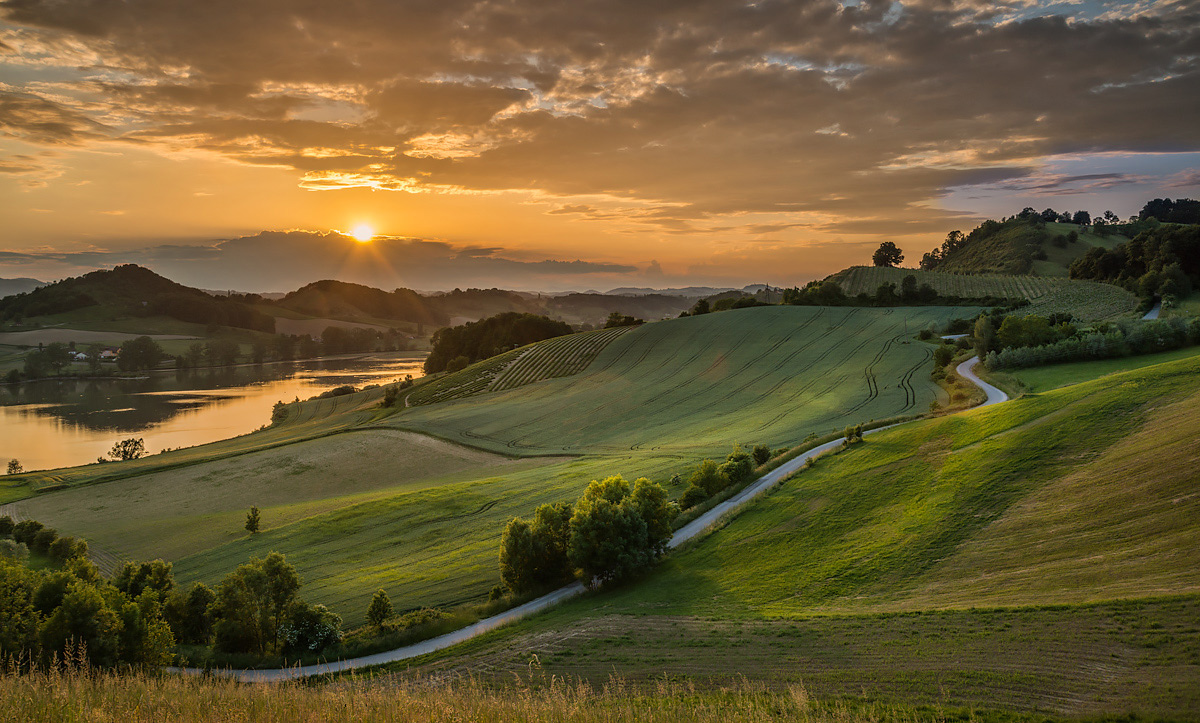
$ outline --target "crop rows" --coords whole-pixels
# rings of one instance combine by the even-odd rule
[[[635,327],[619,327],[558,337],[529,347],[509,365],[498,374],[490,385],[489,390],[506,390],[543,380],[572,375],[582,371],[611,341]]]
[[[472,396],[487,391],[494,380],[504,369],[523,353],[525,349],[516,349],[474,364],[462,370],[421,385],[407,396],[407,405],[412,406],[419,406]]]
[[[1056,312],[1069,313],[1083,320],[1102,319],[1130,311],[1136,306],[1136,299],[1124,289],[1108,284],[1051,277],[989,275],[969,275],[883,267],[860,267],[851,267],[829,278],[840,284],[847,295],[853,296],[862,293],[874,295],[879,286],[886,283],[900,284],[905,276],[914,275],[919,283],[931,285],[940,295],[967,298],[997,297],[1030,300],[1029,312],[1043,315]]]

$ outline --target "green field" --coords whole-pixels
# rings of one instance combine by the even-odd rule
[[[1117,286],[1095,282],[1031,276],[969,275],[901,268],[856,266],[828,277],[840,284],[847,295],[863,293],[874,295],[880,284],[893,283],[898,287],[905,276],[914,275],[919,283],[930,285],[940,294],[965,298],[997,297],[1029,300],[1031,304],[1022,311],[1032,314],[1069,313],[1083,320],[1100,320],[1133,311],[1137,305],[1136,297]]]
[[[575,499],[590,480],[614,474],[666,482],[707,456],[723,457],[735,443],[785,445],[856,422],[924,411],[939,391],[928,379],[930,346],[908,340],[915,330],[943,321],[962,309],[825,309],[770,306],[557,338],[517,353],[530,364],[506,368],[517,388],[482,393],[472,399],[391,410],[378,408],[379,390],[289,405],[286,421],[265,431],[203,447],[167,453],[128,463],[97,465],[18,476],[0,491],[12,500],[46,489],[74,487],[21,502],[17,510],[66,532],[80,534],[115,557],[173,559],[179,579],[215,581],[249,557],[273,550],[284,552],[306,578],[305,597],[331,605],[352,624],[360,623],[371,594],[382,585],[399,609],[481,600],[498,580],[496,550],[503,526],[512,516],[527,516],[540,503]],[[251,538],[240,527],[250,504],[262,508],[264,531]],[[594,349],[599,355],[577,375],[530,383],[528,379],[578,369]],[[470,449],[442,442],[418,445],[413,430],[468,444]],[[476,419],[493,419],[492,428],[477,429]]]
[[[881,309],[801,307],[760,307],[659,322],[638,327],[607,344],[585,373],[505,391],[491,392],[466,400],[410,409],[386,421],[390,424],[509,454],[577,453],[624,453],[642,450],[696,454],[741,443],[793,444],[811,434],[821,435],[851,423],[924,412],[938,395],[938,387],[929,381],[931,347],[911,340],[916,331],[972,311],[961,307]]]
[[[1144,714],[1179,715],[1200,705],[1200,626],[1200,496],[1195,494],[1194,460],[1200,458],[1200,356],[1111,375],[988,408],[896,427],[800,473],[713,534],[677,553],[635,585],[596,594],[413,667],[413,674],[481,669],[502,680],[536,659],[544,674],[602,680],[614,669],[644,682],[664,674],[700,684],[744,676],[773,684],[800,679],[818,694],[877,695],[893,700],[1046,710],[1073,714],[1138,710]]]

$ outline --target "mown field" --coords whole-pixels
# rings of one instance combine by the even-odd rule
[[[720,529],[676,554],[635,584],[590,596],[412,667],[414,675],[468,671],[501,679],[536,662],[546,674],[600,680],[614,669],[645,682],[660,676],[702,684],[744,676],[768,682],[802,681],[818,695],[875,695],[892,700],[1040,710],[1074,714],[1121,713],[1191,717],[1200,706],[1200,495],[1196,495],[1194,462],[1200,455],[1200,356],[1105,376],[987,408],[897,427],[801,472]]]
[[[1023,310],[1030,314],[1069,313],[1083,320],[1098,320],[1133,311],[1137,305],[1136,297],[1117,286],[1096,282],[1031,276],[974,275],[948,273],[901,268],[856,266],[839,272],[828,278],[839,283],[848,295],[863,293],[874,295],[880,284],[893,283],[898,287],[905,276],[914,275],[921,284],[928,284],[941,294],[966,298],[997,297],[1030,300],[1030,305]]]
[[[584,373],[505,391],[495,391],[466,400],[408,409],[386,423],[509,454],[669,452],[722,449],[737,443],[795,444],[810,434],[822,435],[847,424],[927,411],[939,389],[929,381],[930,347],[911,340],[916,331],[971,312],[961,307],[882,309],[799,307],[769,307],[737,310],[646,324],[609,342]]]

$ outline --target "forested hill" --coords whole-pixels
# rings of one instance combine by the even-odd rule
[[[1032,208],[1026,208],[1016,215],[999,220],[987,220],[966,234],[958,230],[950,232],[941,247],[925,254],[920,263],[921,269],[964,274],[984,274],[1069,276],[1072,265],[1089,253],[1097,259],[1102,251],[1110,251],[1140,234],[1152,231],[1166,224],[1200,224],[1200,202],[1190,199],[1153,199],[1145,204],[1138,214],[1123,222],[1110,210],[1094,217],[1088,211],[1062,212],[1049,208],[1039,212]],[[1108,278],[1103,275],[1091,275],[1079,278]]]
[[[389,292],[363,285],[333,280],[322,280],[307,285],[288,294],[274,303],[280,307],[315,317],[366,317],[385,320],[401,320],[424,324],[445,325],[449,319],[448,315],[429,300],[412,290],[401,288]]]
[[[98,306],[111,318],[127,317],[166,316],[186,322],[243,328],[269,332],[275,331],[273,318],[236,299],[212,296],[200,290],[181,285],[140,266],[129,264],[65,279],[29,292],[0,299],[0,319],[6,320],[55,315]]]

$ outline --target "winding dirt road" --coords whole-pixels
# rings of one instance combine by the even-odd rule
[[[584,586],[577,582],[516,607],[450,633],[396,649],[362,657],[311,665],[279,669],[213,671],[243,682],[278,682],[363,668],[412,658],[444,649],[556,605],[584,593]],[[843,443],[838,439],[813,448],[766,474],[736,495],[718,505],[677,531],[667,545],[674,548],[700,535],[718,520],[764,493],[784,478],[802,468],[808,460],[834,449]],[[979,379],[972,370],[980,359],[973,357],[957,366],[957,372],[987,392],[987,400],[978,406],[989,406],[1008,400],[1009,396],[1001,390]],[[168,668],[169,672],[195,674],[202,671],[195,669]],[[897,424],[864,432],[864,436],[885,430]]]

